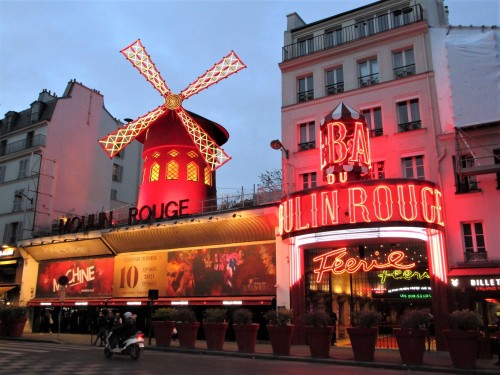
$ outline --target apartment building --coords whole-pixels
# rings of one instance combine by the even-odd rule
[[[282,134],[284,194],[279,218],[283,227],[300,217],[302,233],[283,230],[283,246],[288,247],[290,255],[290,305],[298,312],[319,308],[336,312],[339,317],[339,335],[345,335],[344,327],[353,324],[352,318],[360,309],[373,308],[382,312],[388,324],[394,324],[407,307],[429,308],[434,315],[438,329],[446,325],[446,315],[450,308],[474,308],[483,314],[486,324],[491,324],[500,312],[500,288],[496,285],[482,291],[480,300],[472,304],[473,297],[457,302],[448,275],[471,276],[461,282],[485,283],[499,273],[499,236],[493,229],[498,208],[498,159],[494,157],[499,138],[498,127],[499,114],[493,98],[483,101],[477,93],[466,88],[481,72],[464,81],[458,56],[447,55],[447,51],[458,53],[462,43],[470,45],[477,58],[498,47],[495,43],[496,30],[489,28],[486,38],[478,33],[465,39],[458,36],[452,41],[444,41],[453,31],[448,24],[447,9],[442,0],[380,1],[308,24],[296,13],[287,15],[287,29],[284,34],[283,58],[280,67],[282,74]],[[293,219],[287,211],[295,198],[304,199],[304,194],[322,196],[334,190],[340,195],[343,190],[354,191],[361,184],[378,184],[377,190],[388,192],[393,180],[403,187],[405,179],[416,187],[421,180],[437,186],[435,198],[439,196],[438,212],[445,220],[439,228],[426,219],[413,223],[406,219],[392,223],[388,216],[373,214],[368,206],[369,196],[363,205],[366,215],[364,223],[338,220],[323,228],[316,221],[306,222],[298,204]],[[341,106],[350,108],[352,119],[364,119],[369,129],[371,167],[363,182],[349,181],[342,183],[329,181],[323,167],[328,143],[323,129],[329,121],[343,122]],[[401,251],[407,263],[416,264],[407,280],[395,275],[393,265],[382,271],[335,272],[321,263],[340,248],[345,249],[345,262],[382,261],[388,259],[393,251]],[[489,74],[482,94],[490,98],[498,97],[498,53],[487,62]],[[464,171],[463,167],[476,166],[477,161],[461,154],[456,144],[478,156],[485,156],[488,167]],[[473,173],[481,173],[481,191],[462,194],[463,185],[476,181]],[[332,136],[336,154],[340,153],[345,135],[340,130]],[[402,196],[393,194],[391,204],[403,214],[405,203]],[[336,208],[339,217],[352,215],[356,210],[343,209],[341,202]],[[477,265],[480,261],[482,272],[471,271],[470,263]],[[411,234],[410,231],[425,229],[422,237]],[[346,152],[357,146],[345,140]],[[474,137],[475,153],[466,140]],[[440,49],[446,43],[457,48]],[[398,225],[398,232],[385,233]],[[477,38],[486,42],[486,46],[477,43]],[[380,201],[372,203],[376,212]],[[322,210],[315,202],[314,211]],[[461,273],[454,268],[468,268]]]
[[[13,300],[18,292],[22,267],[17,267],[22,258],[16,245],[19,241],[58,233],[60,218],[72,216],[88,216],[98,212],[104,212],[136,202],[139,181],[141,145],[136,143],[111,160],[103,154],[97,140],[121,124],[105,109],[103,94],[71,79],[61,97],[47,90],[43,90],[27,109],[20,111],[8,111],[0,122],[0,233],[5,261],[0,262],[0,284],[6,288],[0,290],[7,300]]]

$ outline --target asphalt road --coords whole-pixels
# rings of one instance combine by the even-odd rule
[[[142,351],[139,361],[133,361],[127,356],[119,356],[115,355],[109,359],[105,358],[102,348],[91,346],[65,345],[43,342],[0,341],[0,374],[19,375],[97,375],[112,374],[157,375],[155,374],[182,375],[214,374],[221,375],[257,375],[262,374],[283,375],[330,375],[334,373],[345,375],[361,375],[380,374],[381,370],[386,375],[408,374],[408,371],[384,370],[375,368],[333,365],[329,364],[244,358],[224,356],[215,356],[199,354],[186,354],[151,351]],[[427,372],[412,371],[412,375],[423,375]]]

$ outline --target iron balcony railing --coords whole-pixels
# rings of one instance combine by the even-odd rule
[[[419,121],[415,121],[406,123],[398,124],[398,129],[400,133],[405,132],[411,131],[413,130],[417,130],[422,128],[420,119]]]
[[[7,155],[32,148],[32,147],[45,146],[45,135],[40,134],[33,137],[18,141],[7,144],[3,147],[0,147],[0,156],[4,156]]]
[[[383,14],[373,15],[353,25],[348,26],[325,32],[325,34],[314,37],[307,38],[283,47],[282,52],[282,60],[283,62],[303,56],[333,48],[352,42],[386,31],[424,20],[422,7],[418,4],[413,6],[395,10]]]

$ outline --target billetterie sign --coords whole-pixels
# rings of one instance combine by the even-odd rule
[[[328,185],[292,194],[283,198],[279,208],[279,235],[287,235],[305,233],[322,227],[343,226],[377,223],[422,223],[429,227],[444,226],[442,210],[442,194],[435,184],[427,181],[410,179],[384,179],[347,182],[341,185]]]

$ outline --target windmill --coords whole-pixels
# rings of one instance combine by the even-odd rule
[[[164,97],[164,103],[153,110],[100,139],[99,143],[111,159],[135,139],[143,144],[143,166],[141,187],[138,200],[138,206],[166,205],[170,202],[190,200],[196,202],[215,197],[215,170],[231,159],[220,146],[227,141],[229,135],[222,126],[182,108],[183,101],[227,77],[246,67],[233,50],[178,94],[172,93],[139,39],[120,51],[146,79]],[[189,213],[195,213],[207,209],[190,206]]]

